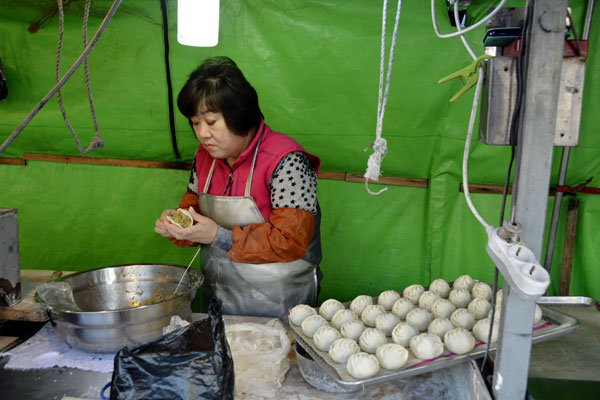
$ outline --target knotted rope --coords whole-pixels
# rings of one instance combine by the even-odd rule
[[[395,23],[389,58],[384,90],[385,48],[386,28],[387,6],[387,0],[384,0],[383,5],[381,45],[379,92],[376,131],[376,140],[364,150],[367,151],[373,147],[373,154],[369,156],[367,169],[364,175],[365,179],[365,187],[368,193],[372,195],[378,195],[389,189],[386,187],[377,192],[372,192],[368,186],[369,178],[373,181],[378,181],[380,175],[380,166],[387,153],[387,142],[382,136],[382,127],[389,90],[393,59],[399,22],[402,0],[398,1]]]
[[[81,154],[85,154],[90,152],[97,148],[104,148],[104,141],[101,139],[93,99],[89,79],[88,60],[86,56],[84,62],[85,80],[89,102],[95,129],[95,135],[92,139],[87,149],[83,149],[79,139],[67,116],[66,112],[63,105],[60,87],[57,92],[57,99],[63,118],[73,137]],[[57,51],[57,56],[55,76],[55,81],[59,84],[60,78],[60,63],[63,39],[64,14],[62,0],[58,0],[59,20],[59,39]],[[90,0],[86,0],[83,27],[83,40],[84,48],[87,47],[87,25],[89,14]]]

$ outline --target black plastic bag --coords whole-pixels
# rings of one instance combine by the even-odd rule
[[[172,332],[158,340],[138,347],[132,350],[125,347],[116,354],[111,384],[110,399],[234,399],[234,367],[230,349],[226,339],[220,301],[213,299],[208,312],[208,318],[196,322]]]

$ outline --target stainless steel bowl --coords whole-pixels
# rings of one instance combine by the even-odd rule
[[[163,327],[169,325],[172,316],[176,315],[188,321],[192,313],[191,305],[197,290],[203,282],[203,275],[190,267],[174,297],[173,293],[185,270],[183,266],[156,264],[135,264],[100,268],[71,274],[56,280],[67,282],[72,286],[74,298],[81,311],[68,311],[57,309],[43,302],[37,292],[35,298],[46,310],[56,333],[67,343],[73,347],[91,352],[114,352],[125,346],[132,347],[153,341],[161,337]]]

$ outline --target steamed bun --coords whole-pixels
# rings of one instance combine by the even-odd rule
[[[362,352],[361,352],[350,355],[348,359],[346,365],[346,369],[350,375],[357,379],[364,379],[369,378],[377,374],[380,369],[378,359],[374,355]]]
[[[373,303],[373,298],[367,295],[360,295],[353,299],[350,305],[350,310],[351,310],[356,314],[360,316],[365,308],[366,306],[374,304]]]
[[[393,290],[387,290],[383,292],[378,296],[378,304],[379,304],[385,307],[386,311],[390,311],[391,310],[394,303],[401,297],[399,293]]]
[[[449,351],[459,355],[464,354],[470,351],[474,348],[475,344],[475,339],[471,333],[467,330],[463,328],[455,328],[446,332],[444,336],[444,342]]]
[[[315,309],[305,304],[300,304],[295,306],[290,310],[289,319],[291,323],[297,326],[300,326],[304,319],[309,316],[317,314]]]
[[[394,343],[389,343],[381,345],[377,348],[376,352],[376,356],[378,360],[381,367],[390,370],[398,369],[402,367],[406,362],[408,358],[408,352],[404,346]]]
[[[409,312],[406,317],[406,321],[415,327],[420,331],[425,331],[431,321],[431,313],[424,309],[420,308],[415,308]]]
[[[319,308],[319,314],[329,321],[330,321],[335,313],[340,310],[345,308],[343,304],[339,301],[335,299],[329,299],[324,301]]]
[[[439,336],[429,333],[422,333],[410,339],[410,348],[413,354],[418,358],[422,360],[434,358],[440,356],[443,352],[444,346]]]
[[[350,355],[360,352],[360,348],[356,341],[346,338],[341,338],[333,342],[330,347],[328,353],[332,360],[337,363],[345,363]]]
[[[404,289],[403,293],[403,297],[407,299],[416,305],[418,302],[421,295],[425,290],[423,286],[419,284],[413,284]]]

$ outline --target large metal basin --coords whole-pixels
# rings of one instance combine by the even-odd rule
[[[203,275],[197,271],[190,268],[183,280],[176,296],[172,296],[186,267],[181,266],[158,264],[138,264],[107,267],[71,274],[56,280],[68,282],[72,286],[74,298],[81,311],[68,311],[56,309],[42,301],[37,292],[35,297],[46,309],[52,325],[57,334],[67,343],[73,347],[91,352],[114,352],[125,346],[132,347],[158,339],[162,336],[162,329],[170,323],[171,316],[176,315],[185,320],[189,320],[192,312],[191,305],[197,290],[203,282]]]

